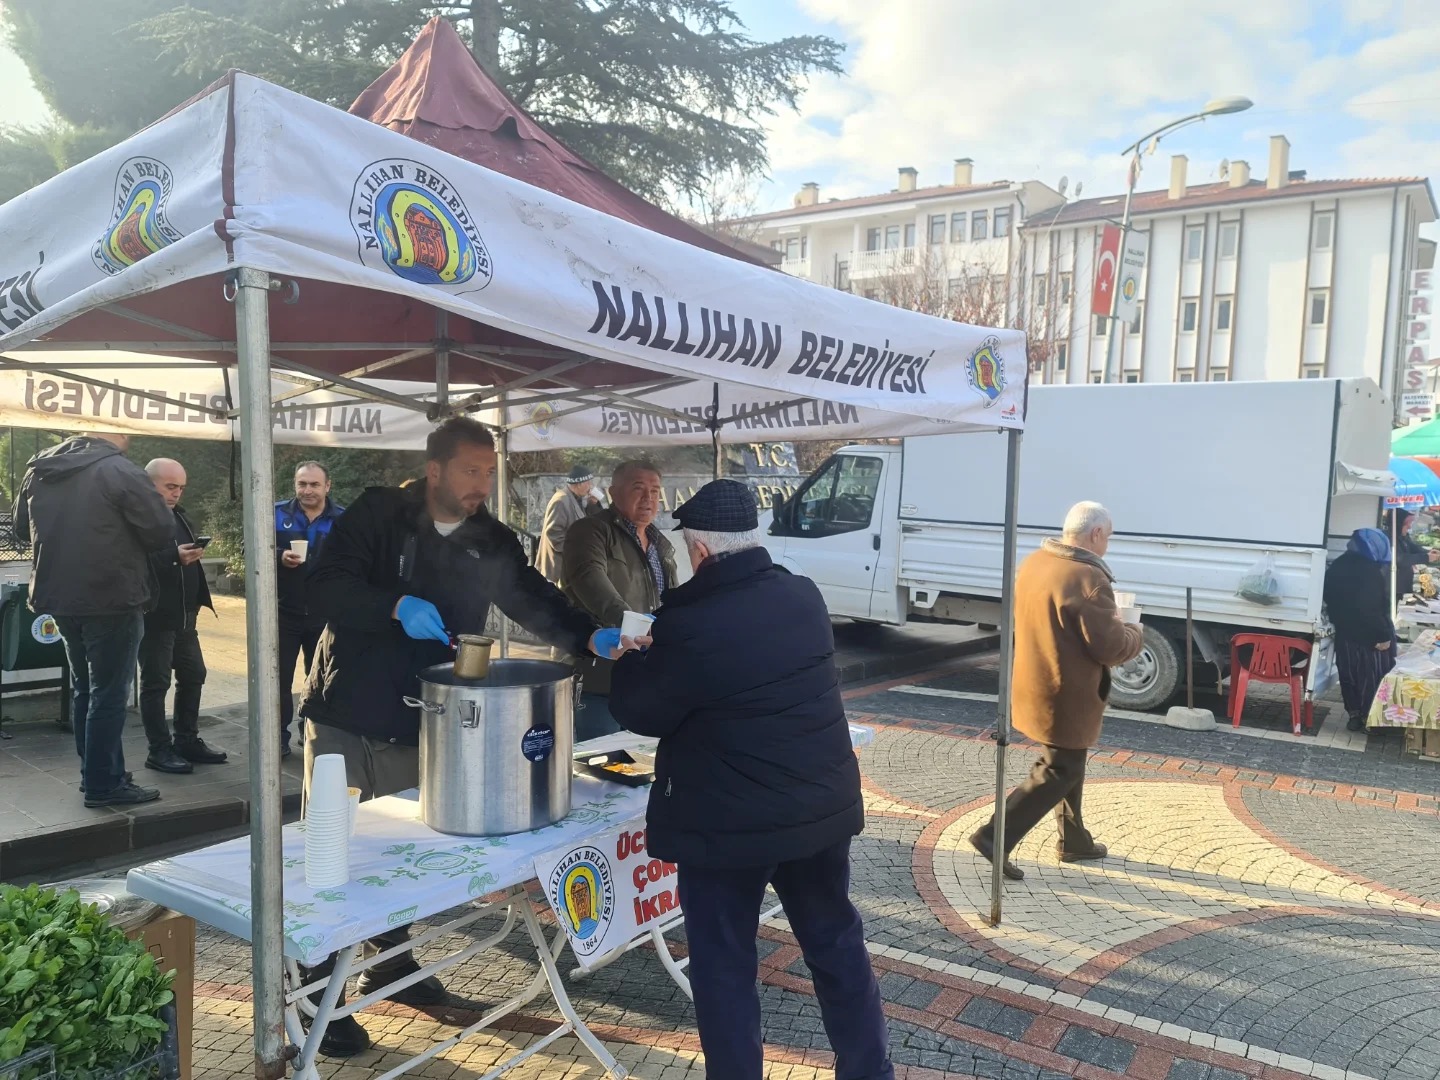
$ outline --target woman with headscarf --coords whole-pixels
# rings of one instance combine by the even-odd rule
[[[1350,731],[1362,731],[1380,681],[1394,666],[1397,641],[1391,614],[1391,593],[1389,577],[1391,546],[1388,537],[1376,528],[1356,530],[1348,543],[1347,550],[1328,567],[1324,583],[1324,602],[1335,633],[1336,663]]]

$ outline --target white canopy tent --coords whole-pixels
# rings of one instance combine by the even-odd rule
[[[985,429],[1010,433],[1005,576],[1013,573],[1018,446],[1025,413],[1026,357],[1022,333],[962,325],[867,301],[689,246],[453,157],[238,72],[139,134],[0,208],[0,351],[4,367],[75,381],[76,411],[60,410],[44,426],[125,428],[126,395],[209,418],[222,411],[212,402],[176,397],[194,369],[111,367],[97,380],[83,367],[96,350],[235,368],[237,387],[223,418],[240,422],[247,548],[261,551],[271,543],[273,408],[327,392],[434,415],[490,402],[501,441],[575,439],[605,442],[605,417],[618,412],[688,424],[699,441],[759,416],[781,425],[791,413],[835,418],[838,437]],[[275,579],[267,559],[247,566],[255,1043],[257,1076],[284,1072],[279,769]],[[997,775],[1001,794],[1008,729],[1009,612],[1006,602]],[[108,423],[98,402],[86,422],[79,404],[108,387],[115,393]],[[374,380],[383,371],[387,380],[426,384],[418,396]],[[1000,915],[997,866],[991,918]],[[457,402],[450,387],[477,388]]]

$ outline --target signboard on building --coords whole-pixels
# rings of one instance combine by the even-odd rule
[[[1148,250],[1149,233],[1130,230],[1125,234],[1120,262],[1120,278],[1115,301],[1115,317],[1119,322],[1128,324],[1134,321],[1139,306],[1141,282]]]
[[[1403,373],[1397,411],[1400,419],[1426,419],[1434,414],[1434,380],[1437,363],[1428,356],[1432,305],[1433,270],[1412,271],[1404,316],[1402,343]]]

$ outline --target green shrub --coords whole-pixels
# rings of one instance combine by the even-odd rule
[[[0,885],[0,1064],[37,1047],[49,1046],[55,1049],[57,1076],[72,1077],[117,1069],[153,1052],[161,1042],[167,1026],[159,1019],[160,1010],[174,999],[170,989],[173,974],[159,971],[154,957],[139,943],[130,940],[91,904],[82,903],[78,892]]]

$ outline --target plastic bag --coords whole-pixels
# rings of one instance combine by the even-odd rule
[[[1281,599],[1281,585],[1275,570],[1273,556],[1267,553],[1262,560],[1255,564],[1240,580],[1237,593],[1242,599],[1260,605],[1271,606],[1279,603]]]

